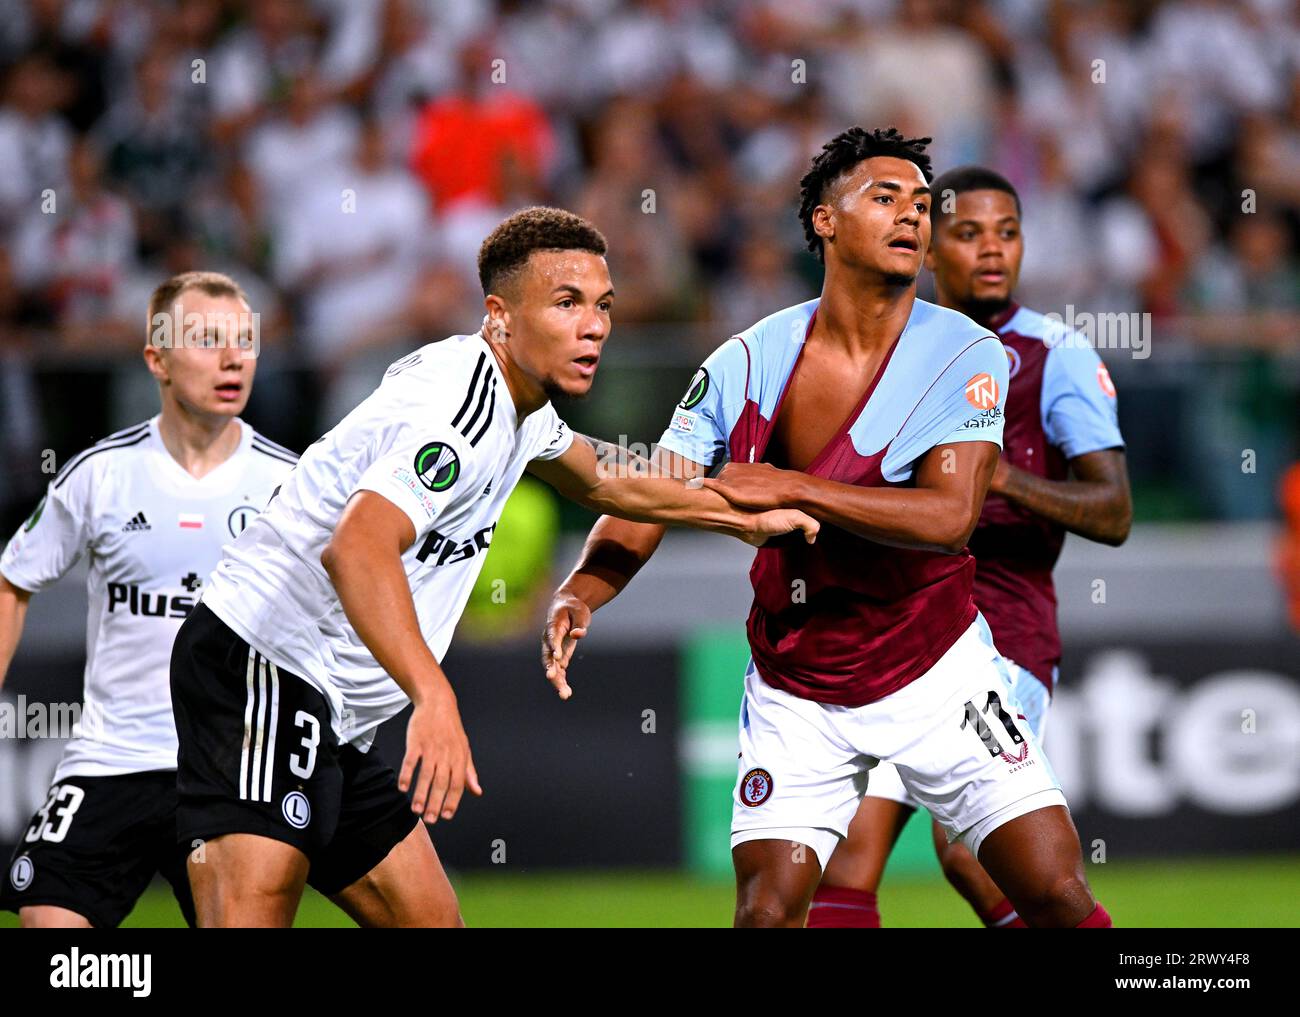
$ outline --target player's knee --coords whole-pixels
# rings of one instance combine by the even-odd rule
[[[961,845],[954,843],[943,848],[939,855],[940,866],[947,881],[956,889],[965,895],[966,891],[973,889],[983,875],[983,871],[973,854]]]
[[[1031,888],[1014,903],[1021,917],[1032,927],[1073,927],[1088,916],[1092,911],[1096,903],[1086,879],[1080,871],[1061,874]]]
[[[778,928],[799,927],[803,925],[806,909],[804,902],[791,899],[773,887],[755,886],[746,889],[737,902],[735,925],[741,928]]]

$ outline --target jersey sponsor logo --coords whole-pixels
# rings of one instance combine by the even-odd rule
[[[291,791],[284,796],[281,808],[282,814],[287,822],[296,829],[304,829],[311,822],[311,806],[306,796],[301,791]]]
[[[232,511],[227,519],[228,529],[232,537],[237,538],[247,526],[258,514],[258,510],[254,506],[244,505]]]
[[[1117,393],[1109,372],[1104,363],[1099,363],[1096,372],[1098,383],[1103,393],[1110,398],[1115,398]]]
[[[196,513],[178,513],[178,523],[181,529],[200,529],[204,527],[205,515]]]
[[[134,616],[185,619],[194,608],[196,598],[188,596],[178,596],[170,597],[165,594],[142,591],[138,585],[109,582],[108,587],[108,610],[112,615],[120,606]]]
[[[701,366],[696,372],[685,395],[679,404],[681,409],[690,410],[699,405],[707,393],[710,385],[710,377],[708,371]]]
[[[427,444],[420,449],[415,458],[414,469],[421,483],[432,492],[441,492],[447,490],[456,482],[460,472],[460,464],[456,453],[449,445],[436,441]]]
[[[191,572],[181,578],[180,585],[188,591],[193,592],[197,590],[202,584],[202,580],[195,572]]]
[[[1008,346],[1004,346],[1004,350],[1007,356],[1009,372],[1009,379],[1015,377],[1019,370],[1021,365],[1021,358],[1018,352],[1012,347]]]
[[[26,890],[34,880],[34,866],[29,856],[21,855],[12,864],[9,871],[10,882],[14,889],[20,892]]]
[[[465,561],[479,553],[487,551],[491,544],[492,536],[497,524],[493,523],[474,534],[472,538],[462,542],[450,538],[436,531],[431,531],[425,539],[417,553],[417,560],[423,563],[435,555],[434,567]]]
[[[740,787],[740,797],[743,804],[748,807],[755,808],[766,802],[771,795],[774,788],[774,782],[769,772],[765,769],[756,767],[749,770],[742,779]]]
[[[694,431],[698,418],[696,414],[680,410],[674,413],[669,429],[680,431],[686,433],[691,433]]]
[[[980,429],[995,426],[1003,420],[1003,410],[999,407],[995,406],[965,420],[961,428],[962,430],[971,429]]]
[[[998,387],[995,379],[988,373],[982,372],[969,379],[965,387],[966,400],[977,409],[985,410],[995,406],[998,401]]]
[[[122,528],[122,532],[137,532],[148,531],[152,528],[147,519],[144,512],[140,511],[135,514]]]

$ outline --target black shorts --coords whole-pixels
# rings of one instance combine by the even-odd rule
[[[166,770],[97,777],[71,776],[53,785],[46,800],[20,838],[0,888],[0,908],[16,912],[28,905],[54,905],[79,913],[96,927],[116,927],[129,913],[156,873],[161,873],[171,885],[186,922],[194,926],[194,911],[186,870],[186,846],[177,842],[176,817],[176,771]]]
[[[179,743],[177,833],[182,845],[231,833],[249,833],[278,840],[300,849],[312,862],[308,882],[325,895],[335,894],[368,873],[418,824],[407,797],[397,789],[395,773],[374,755],[339,743],[332,729],[328,700],[307,681],[268,662],[200,602],[180,628],[171,659],[171,693]]]

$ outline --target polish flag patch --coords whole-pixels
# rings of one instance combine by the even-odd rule
[[[191,514],[181,513],[178,517],[179,527],[185,529],[201,529],[204,525],[204,514]]]

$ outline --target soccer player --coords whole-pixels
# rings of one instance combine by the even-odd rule
[[[597,460],[609,451],[574,437],[549,400],[587,394],[610,327],[613,298],[602,235],[586,221],[559,209],[533,208],[508,217],[483,241],[478,263],[488,316],[482,331],[429,344],[391,365],[377,390],[308,450],[269,507],[228,550],[173,648],[172,689],[179,739],[180,836],[205,841],[204,861],[189,860],[199,925],[288,925],[307,881],[329,893],[362,925],[459,924],[458,906],[423,823],[452,818],[465,791],[482,792],[450,684],[440,665],[509,495],[526,469],[587,508],[665,523],[682,523],[735,535],[754,542],[800,529],[812,540],[818,524],[797,510],[756,513],[735,509],[719,493],[690,489],[679,480],[620,475]],[[377,725],[413,702],[399,776],[368,753]]]
[[[1131,521],[1131,504],[1114,388],[1103,362],[1085,339],[1013,300],[1023,254],[1020,200],[1012,184],[992,170],[971,166],[951,170],[934,181],[933,190],[954,204],[933,213],[934,232],[926,263],[934,274],[939,302],[967,315],[1001,338],[1010,365],[1004,444],[970,548],[976,559],[974,599],[1005,662],[1014,694],[1034,735],[1041,741],[1061,654],[1052,572],[1067,531],[1116,547],[1126,539]],[[879,927],[876,896],[885,861],[915,805],[895,767],[884,762],[871,772],[867,793],[845,839],[831,858],[809,912],[808,927]],[[966,847],[948,842],[936,821],[933,840],[945,875],[988,927],[1026,927],[1016,910]]]
[[[187,848],[176,836],[176,737],[168,688],[171,643],[226,544],[261,510],[296,458],[239,420],[253,385],[255,321],[237,282],[218,273],[190,271],[160,285],[150,300],[145,363],[160,385],[161,411],[156,417],[106,438],[71,459],[49,484],[46,496],[0,555],[0,682],[18,646],[29,598],[61,577],[85,554],[89,560],[89,612],[84,710],[63,754],[46,799],[18,844],[0,889],[0,906],[19,912],[22,926],[111,927],[119,924],[158,871],[168,880],[189,923],[194,917],[184,861]]]
[[[826,264],[821,298],[776,312],[721,346],[695,376],[656,452],[666,469],[695,477],[739,507],[797,506],[824,524],[815,548],[781,540],[759,550],[750,573],[755,595],[746,628],[752,653],[741,706],[739,775],[733,801],[732,843],[739,926],[801,926],[823,869],[854,816],[872,765],[892,761],[909,792],[982,862],[1030,924],[1061,927],[1109,925],[1084,876],[1079,842],[1058,784],[1026,724],[1013,714],[1005,669],[971,600],[975,562],[966,548],[999,456],[1008,373],[1007,357],[993,333],[960,313],[916,299],[915,283],[931,236],[928,140],[854,127],[830,140],[802,180],[801,217],[810,249]],[[594,610],[614,596],[656,548],[663,530],[604,519],[593,529],[575,570],[554,597],[542,650],[550,681],[567,696],[567,666]],[[701,475],[729,459],[716,478]]]

